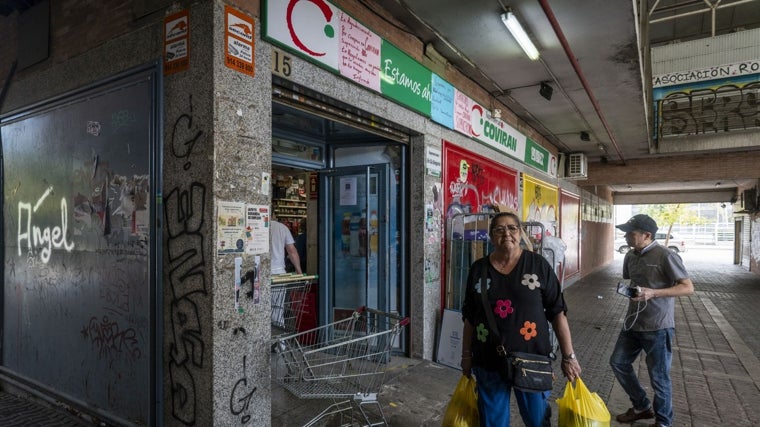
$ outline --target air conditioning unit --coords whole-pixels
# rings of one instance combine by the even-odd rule
[[[567,178],[577,178],[587,178],[587,158],[585,154],[581,153],[572,153],[568,155],[567,162]]]

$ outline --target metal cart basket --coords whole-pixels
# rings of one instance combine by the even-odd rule
[[[316,279],[317,275],[301,275],[287,274],[289,275],[275,276],[271,277],[271,313],[272,337],[275,338],[279,336],[298,332],[301,324],[306,306],[306,300],[311,289],[312,281]]]
[[[355,421],[365,426],[388,425],[377,398],[385,381],[385,372],[390,361],[391,350],[397,342],[401,329],[409,323],[409,319],[366,308],[360,308],[347,318],[307,331],[278,338],[275,344],[276,359],[273,370],[274,380],[299,399],[331,399],[333,403],[304,426],[311,426],[330,416],[340,417],[340,425],[354,425]],[[334,418],[329,418],[330,425],[338,425]],[[344,424],[346,418],[351,421]]]

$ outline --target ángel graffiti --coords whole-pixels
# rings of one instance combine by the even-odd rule
[[[33,207],[31,203],[26,203],[20,202],[18,206],[18,234],[17,238],[18,250],[18,255],[22,256],[22,242],[26,241],[26,248],[30,253],[35,251],[40,248],[40,258],[43,263],[48,263],[53,249],[62,249],[68,252],[72,251],[75,243],[67,241],[67,234],[68,216],[66,199],[62,198],[60,203],[61,215],[61,224],[52,227],[48,226],[43,228],[33,223],[33,213],[37,211],[44,201],[52,193],[52,187],[49,187],[45,192],[37,201]]]

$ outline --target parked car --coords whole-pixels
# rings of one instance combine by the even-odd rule
[[[667,246],[672,251],[678,253],[687,251],[686,241],[671,233]],[[622,254],[626,253],[631,249],[628,245],[624,237],[618,237],[614,242],[614,247],[616,251]],[[665,245],[666,233],[662,232],[655,233],[655,240],[659,242],[660,244]]]

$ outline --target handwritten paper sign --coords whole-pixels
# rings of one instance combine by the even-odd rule
[[[433,120],[451,129],[454,129],[454,87],[436,74],[432,74],[432,86],[431,109],[430,115]]]
[[[340,64],[340,74],[355,82],[376,91],[380,92],[380,55],[382,39],[376,34],[345,13],[341,13]]]

